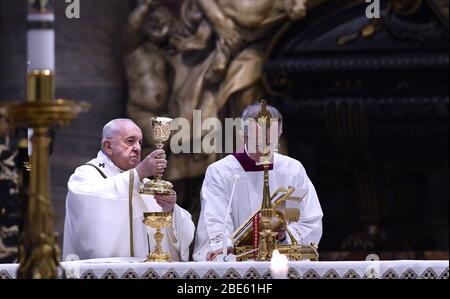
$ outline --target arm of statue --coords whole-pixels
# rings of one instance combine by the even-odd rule
[[[125,49],[125,53],[129,53],[133,51],[138,45],[140,40],[139,32],[143,24],[145,19],[151,8],[153,4],[153,0],[145,0],[141,5],[134,9],[129,18],[128,21],[127,27],[125,31],[124,39]]]
[[[306,13],[306,5],[308,0],[284,0],[284,8],[288,18],[294,21],[305,17]]]
[[[228,17],[224,14],[222,10],[215,0],[199,0],[200,7],[206,16],[212,24],[215,30],[219,36],[227,45],[232,46],[238,43],[240,39],[240,36],[232,19]]]

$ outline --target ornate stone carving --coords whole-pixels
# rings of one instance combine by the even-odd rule
[[[232,116],[240,115],[242,109],[257,99],[260,92],[259,84],[261,78],[265,52],[275,34],[284,24],[304,17],[306,12],[306,0],[266,0],[262,1],[236,0],[227,1],[215,0],[186,0],[181,3],[181,14],[176,17],[163,6],[151,0],[146,0],[130,14],[126,37],[125,65],[129,84],[128,112],[141,128],[147,128],[150,118],[154,116],[183,117],[191,123],[193,110],[201,108],[202,120],[211,117],[217,117],[227,104]],[[197,155],[195,162],[193,156],[170,155],[166,177],[170,180],[192,177],[203,174],[207,166],[216,159],[214,154]],[[152,139],[144,129],[146,143],[152,144]],[[194,141],[189,134],[184,140]]]

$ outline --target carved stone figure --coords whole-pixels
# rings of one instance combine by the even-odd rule
[[[127,49],[125,56],[125,63],[129,84],[128,113],[144,131],[146,143],[153,144],[149,133],[150,119],[153,115],[185,118],[192,123],[193,110],[198,109],[202,111],[202,120],[211,117],[221,117],[226,107],[226,116],[238,116],[246,106],[259,99],[261,92],[260,83],[265,52],[275,33],[284,23],[304,17],[306,9],[305,4],[307,0],[184,0],[181,5],[181,16],[175,17],[163,6],[152,0],[146,0],[131,13],[126,36]],[[170,181],[203,174],[207,166],[217,158],[214,154],[178,155],[170,155],[166,176]],[[186,135],[186,140],[197,142]]]

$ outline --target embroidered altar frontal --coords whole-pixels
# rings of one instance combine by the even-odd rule
[[[179,262],[167,263],[147,263],[135,258],[116,258],[114,259],[97,259],[60,263],[65,270],[65,275],[62,270],[59,277],[64,278],[99,279],[176,279],[180,278],[201,279],[271,279],[270,262],[243,262],[227,263],[205,262],[189,262],[183,263]],[[307,261],[289,262],[288,278],[293,279],[449,279],[449,261],[426,261],[402,260],[400,261],[350,261],[328,262],[311,262]],[[15,279],[18,264],[1,264],[0,269],[0,279]]]

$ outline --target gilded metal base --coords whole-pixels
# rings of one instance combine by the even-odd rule
[[[166,252],[155,252],[148,254],[146,261],[147,262],[169,262],[171,261],[170,254]]]
[[[259,248],[257,255],[257,260],[260,261],[270,261],[272,257],[272,254],[275,249],[277,249],[276,244],[276,240],[277,232],[272,231],[269,229],[270,230],[265,230],[261,232],[259,232],[260,237]]]
[[[158,194],[171,194],[174,192],[172,183],[162,180],[149,180],[151,181],[145,183],[143,188],[140,191],[141,194],[153,195]]]
[[[154,235],[156,242],[155,250],[147,256],[147,262],[170,262],[171,258],[169,253],[162,250],[161,243],[165,235],[161,233],[161,229],[168,226],[172,224],[172,217],[173,217],[171,212],[148,212],[144,214],[144,224],[151,227],[156,229],[156,233]]]
[[[278,249],[280,253],[286,255],[289,261],[299,261],[303,260],[318,261],[319,256],[315,250],[309,246],[301,245],[277,244],[276,249]],[[249,252],[253,250],[253,246],[236,246],[235,251],[236,255],[245,254],[243,253]],[[253,252],[245,255],[238,257],[237,261],[247,261],[253,259]]]

